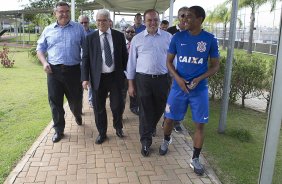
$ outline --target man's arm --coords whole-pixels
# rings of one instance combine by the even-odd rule
[[[128,60],[127,65],[126,75],[128,80],[128,92],[129,96],[134,97],[136,95],[135,84],[135,76],[136,72],[137,56],[137,49],[135,45],[135,37],[134,37],[131,42],[131,46],[129,52]]]
[[[42,63],[44,71],[47,73],[52,73],[51,67],[50,66],[46,59],[46,58],[45,54],[41,51],[37,51],[37,56],[41,63]]]
[[[82,60],[81,71],[81,75],[82,85],[85,90],[88,90],[89,84],[89,73],[90,61],[89,50],[89,46],[88,44],[91,39],[89,36],[86,36],[86,39],[84,40],[82,52]]]
[[[168,53],[167,56],[167,60],[166,64],[169,71],[172,76],[176,81],[181,89],[185,92],[188,93],[188,90],[185,83],[186,81],[181,77],[180,77],[175,69],[175,66],[173,65],[173,61],[175,57],[175,55],[173,54]]]
[[[213,75],[218,71],[220,66],[219,63],[219,58],[210,58],[210,65],[208,71],[203,74],[196,78],[195,78],[192,80],[190,85],[189,86],[190,89],[192,89],[196,87],[200,81]]]

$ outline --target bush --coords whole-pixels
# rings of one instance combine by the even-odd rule
[[[247,95],[254,94],[260,89],[261,85],[261,80],[265,70],[263,63],[266,62],[260,57],[253,57],[253,55],[246,54],[242,55],[241,54],[236,56],[236,58],[234,62],[234,71],[232,74],[232,85],[235,90],[237,92],[238,97],[241,97],[242,102],[241,103],[244,108],[245,104],[245,99],[248,99]]]
[[[41,65],[41,63],[38,58],[37,56],[36,45],[32,45],[34,46],[30,49],[29,48],[28,55],[28,56],[32,58],[32,61],[39,65]]]
[[[227,130],[227,134],[234,138],[235,138],[242,142],[248,142],[250,141],[252,136],[251,135],[250,131],[247,130],[242,128],[238,128],[240,129],[232,129],[228,131]]]
[[[275,57],[254,53],[250,55],[245,52],[239,50],[235,50],[233,59],[232,64],[232,73],[230,89],[229,94],[229,103],[235,103],[241,96],[243,108],[245,104],[245,99],[252,97],[257,97],[261,95],[267,100],[269,105],[271,88],[273,68]],[[215,97],[222,98],[222,94],[226,63],[226,52],[222,52],[220,60],[220,70],[213,76],[209,80],[209,89],[211,93],[211,99],[213,100]]]
[[[9,57],[9,52],[10,52],[8,47],[7,47],[5,43],[1,52],[0,50],[0,57],[1,63],[4,68],[12,68],[14,66],[15,60],[11,60]]]

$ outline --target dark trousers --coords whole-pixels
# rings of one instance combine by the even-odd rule
[[[64,99],[64,94],[68,101],[71,110],[75,117],[80,117],[82,110],[82,98],[81,100],[82,87],[80,79],[81,73],[80,69],[80,65],[71,66],[59,65],[51,65],[52,73],[47,75],[48,95],[49,102],[51,109],[54,124],[53,126],[56,132],[63,132],[65,127],[65,121],[64,116],[65,112],[63,107]]]
[[[142,145],[151,146],[152,142],[152,133],[156,126],[164,111],[166,103],[169,88],[169,84],[168,80],[167,75],[161,75],[157,76],[147,75],[136,73],[136,86],[138,91],[137,96],[139,104],[139,126],[140,140]]]
[[[122,118],[124,103],[122,93],[123,86],[119,86],[118,83],[115,78],[114,72],[111,73],[107,74],[101,74],[100,84],[98,90],[93,90],[93,97],[94,97],[92,101],[94,109],[95,119],[96,126],[100,135],[105,136],[107,132],[108,120],[107,122],[106,103],[106,99],[109,93],[110,103],[110,107],[112,112],[113,120],[113,127],[116,129],[123,129]]]

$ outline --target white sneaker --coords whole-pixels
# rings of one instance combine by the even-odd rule
[[[169,141],[165,140],[163,140],[163,142],[160,147],[159,150],[159,154],[161,155],[165,155],[167,153],[169,144],[171,144],[172,140],[172,136]]]

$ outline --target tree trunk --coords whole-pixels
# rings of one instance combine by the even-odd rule
[[[224,24],[223,38],[223,50],[226,50],[226,36],[227,24]]]
[[[252,53],[252,47],[253,39],[253,35],[255,20],[255,9],[252,9],[250,20],[250,24],[249,37],[249,41],[247,53],[250,54]]]
[[[241,100],[241,106],[244,107],[245,107],[245,103],[246,95],[243,94]]]

